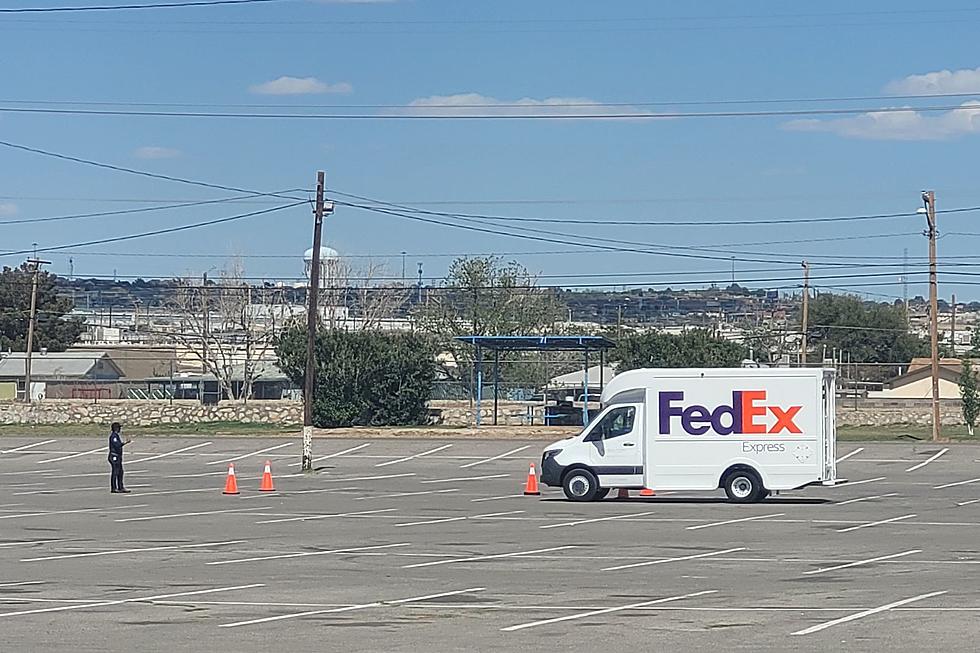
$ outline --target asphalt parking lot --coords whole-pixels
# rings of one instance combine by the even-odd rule
[[[849,484],[782,494],[754,506],[725,504],[722,493],[659,494],[655,497],[584,504],[567,503],[559,490],[544,489],[541,497],[522,497],[528,461],[539,460],[544,441],[316,440],[316,476],[298,474],[299,442],[272,438],[223,439],[141,438],[127,448],[126,481],[133,494],[111,495],[102,439],[0,438],[0,627],[4,651],[262,651],[657,650],[700,651],[722,646],[729,650],[973,651],[980,636],[980,446],[927,444],[839,444],[839,473]],[[272,460],[277,492],[257,492],[264,460]],[[237,467],[241,495],[222,495],[228,462]]]

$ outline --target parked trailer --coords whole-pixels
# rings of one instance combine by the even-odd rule
[[[603,409],[579,435],[552,444],[543,452],[541,481],[548,486],[562,487],[569,500],[588,501],[603,499],[611,488],[648,488],[656,490],[710,490],[722,488],[732,502],[745,503],[763,500],[773,491],[797,489],[815,484],[832,485],[836,484],[835,370],[799,368],[709,368],[701,369],[643,369],[628,371],[613,378],[601,393]]]

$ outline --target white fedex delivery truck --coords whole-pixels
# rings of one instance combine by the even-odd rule
[[[562,487],[569,500],[584,501],[603,499],[611,488],[648,488],[656,490],[709,490],[723,488],[732,502],[752,502],[764,499],[773,491],[795,489],[814,484],[832,485],[836,483],[835,446],[835,378],[833,370],[798,368],[719,368],[711,369],[642,369],[627,371],[613,378],[601,393],[603,409],[579,435],[552,444],[542,454],[541,481],[548,486]]]

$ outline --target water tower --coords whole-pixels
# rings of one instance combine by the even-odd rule
[[[338,252],[332,248],[324,246],[320,248],[319,265],[320,263],[320,272],[319,287],[324,288],[329,287],[339,280],[339,264],[340,260]],[[309,282],[312,266],[313,254],[314,250],[311,248],[304,253],[304,271],[307,281]]]

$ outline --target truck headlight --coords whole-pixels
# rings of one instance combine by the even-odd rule
[[[551,449],[553,450],[548,450],[544,452],[543,460],[547,460],[556,456],[561,453],[562,449]]]

